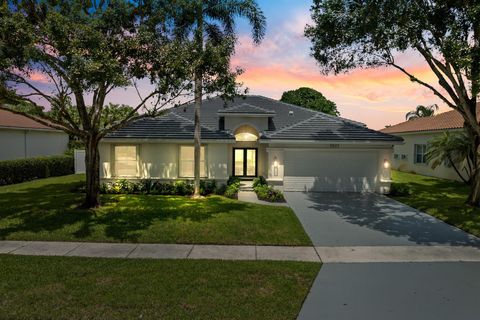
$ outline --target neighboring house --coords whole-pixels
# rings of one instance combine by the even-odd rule
[[[261,96],[247,96],[226,104],[219,98],[204,100],[201,111],[202,137],[201,162],[201,177],[223,181],[232,175],[247,179],[264,175],[270,183],[281,186],[287,191],[346,191],[361,192],[366,191],[387,192],[390,184],[390,167],[393,145],[400,143],[403,139],[366,128],[363,124],[349,120],[328,115]],[[164,115],[153,119],[143,119],[106,136],[100,144],[101,162],[101,177],[105,179],[126,178],[136,179],[147,178],[167,180],[172,179],[189,179],[193,178],[194,154],[193,140],[194,124],[194,105],[186,105],[171,110]]]
[[[9,160],[62,154],[67,150],[69,139],[68,135],[62,131],[53,129],[28,118],[20,115],[15,114],[5,110],[0,110],[0,160]]]
[[[444,163],[434,169],[426,162],[425,155],[429,141],[446,131],[453,132],[463,130],[464,121],[461,115],[457,111],[453,110],[448,112],[442,113],[432,117],[418,118],[391,126],[381,130],[384,133],[392,134],[403,138],[405,143],[401,145],[395,145],[394,150],[393,168],[402,171],[409,172],[413,172],[424,175],[454,180],[460,180],[453,168],[448,165],[448,163]],[[477,116],[480,120],[479,114],[480,108],[480,103],[477,106]]]

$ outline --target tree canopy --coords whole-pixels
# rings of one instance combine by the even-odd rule
[[[323,74],[347,72],[356,68],[368,68],[384,66],[395,68],[410,80],[427,88],[449,107],[459,112],[464,120],[466,130],[471,134],[474,153],[472,187],[467,202],[476,206],[480,206],[480,162],[479,158],[480,138],[480,128],[476,114],[476,104],[480,89],[480,2],[476,0],[455,1],[443,0],[314,0],[311,12],[313,22],[305,28],[305,34],[312,42],[312,56],[316,59]],[[436,77],[436,81],[430,82],[416,74],[399,57],[402,52],[419,55],[429,67]]]
[[[303,87],[295,90],[287,91],[282,94],[281,101],[292,104],[301,106],[306,108],[336,116],[340,115],[334,102],[328,99],[321,93],[311,88]]]

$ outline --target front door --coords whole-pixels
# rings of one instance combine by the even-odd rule
[[[253,148],[233,148],[233,169],[234,171],[232,175],[242,177],[257,177],[257,149]]]

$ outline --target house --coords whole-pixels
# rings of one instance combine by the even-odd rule
[[[10,160],[63,154],[68,149],[69,136],[62,131],[53,129],[37,122],[29,118],[4,110],[0,110],[0,160]]]
[[[230,175],[247,179],[262,175],[272,184],[282,187],[286,191],[317,191],[388,192],[390,180],[390,162],[394,145],[402,142],[401,138],[369,129],[360,123],[314,111],[261,96],[239,97],[226,104],[219,98],[204,100],[201,111],[201,175],[205,178],[226,181]],[[194,105],[190,104],[175,108],[160,117],[142,119],[106,136],[100,143],[101,179],[142,179],[146,178],[167,180],[174,179],[189,179],[193,178],[194,154],[193,140],[194,124]]]
[[[457,111],[453,110],[452,111],[441,113],[432,117],[417,118],[394,125],[381,130],[381,132],[395,135],[404,138],[404,144],[395,145],[392,167],[400,171],[411,172],[417,173],[423,175],[455,180],[460,180],[457,174],[454,170],[448,163],[444,163],[434,169],[426,162],[425,156],[429,141],[447,131],[452,132],[463,130],[464,119]],[[480,104],[477,104],[477,117],[480,121],[479,113],[480,109]]]

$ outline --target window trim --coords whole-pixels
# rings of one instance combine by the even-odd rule
[[[414,144],[414,160],[413,158],[414,164],[427,164],[425,157],[427,150],[427,144]],[[422,162],[420,162],[417,160],[417,156],[421,154],[422,156]],[[422,147],[422,153],[417,153],[417,147]]]
[[[112,148],[113,158],[113,177],[117,178],[134,179],[139,178],[140,176],[140,168],[139,164],[140,158],[140,146],[137,144],[128,144],[124,143],[126,144],[113,144]],[[118,147],[135,147],[136,153],[136,174],[134,175],[119,175],[117,171],[117,158],[115,148]]]
[[[181,148],[184,147],[190,147],[194,148],[194,145],[185,144],[181,144],[179,145],[178,146],[178,174],[178,178],[189,179],[193,179],[195,175],[191,176],[183,176],[181,170],[181,161],[182,163],[181,154]],[[202,146],[200,147],[204,149],[204,161],[203,159],[204,165],[204,175],[200,174],[200,178],[208,178],[208,174],[207,157],[207,146],[205,145],[200,145]]]

